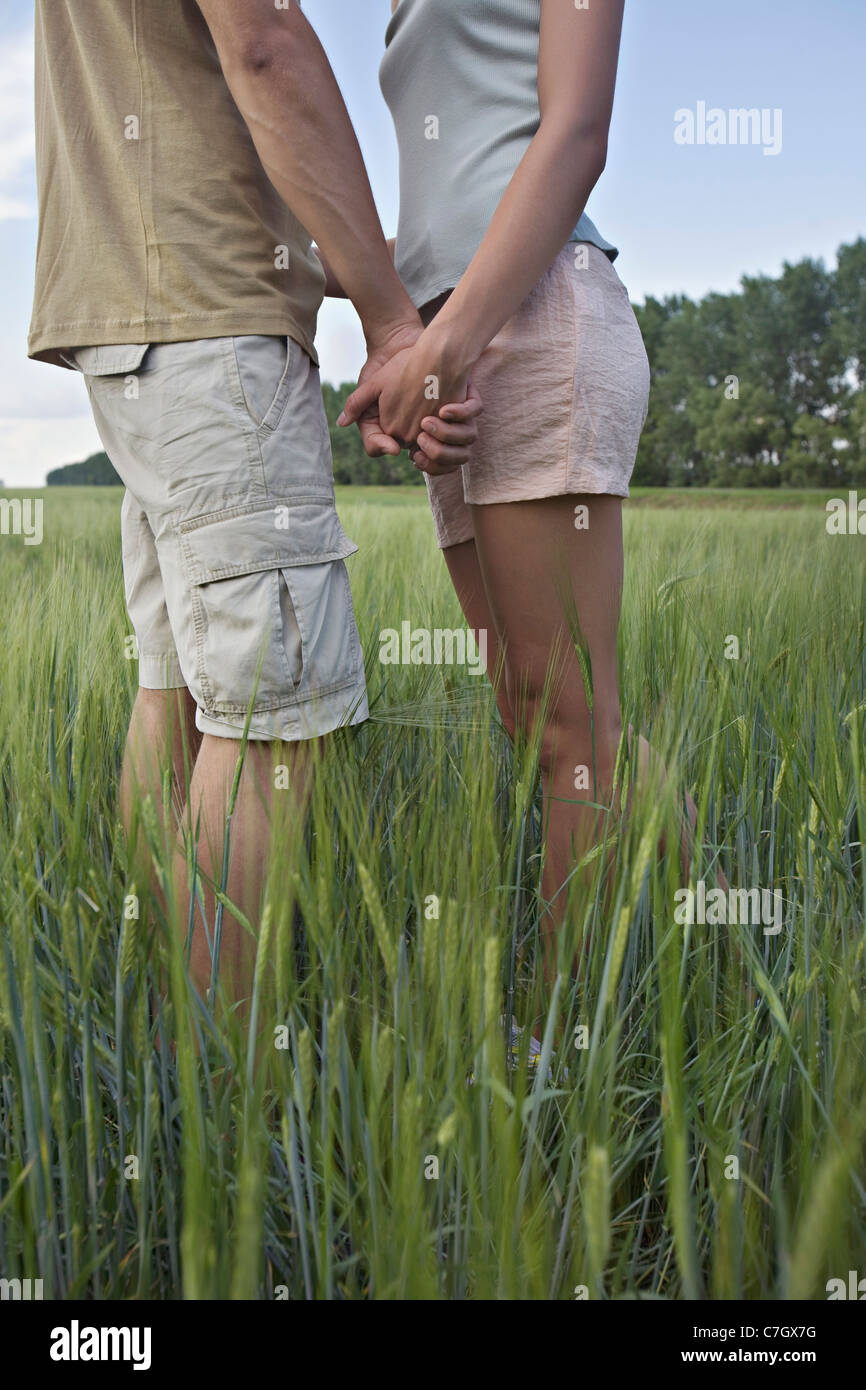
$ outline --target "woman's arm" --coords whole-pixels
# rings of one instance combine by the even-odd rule
[[[410,351],[397,355],[376,381],[381,384],[380,416],[384,427],[397,439],[416,440],[422,419],[431,415],[429,399],[425,402],[425,384],[431,376],[438,378],[440,402],[462,399],[471,367],[541,278],[568,240],[605,165],[625,0],[592,0],[588,9],[577,9],[573,0],[541,0],[538,88],[541,118],[539,128],[505,192],[475,258],[441,312]],[[345,418],[349,424],[359,404],[368,405],[371,385],[361,403],[350,397]]]
[[[538,130],[504,194],[476,256],[435,322],[437,337],[467,370],[477,359],[545,273],[568,240],[605,166],[625,0],[593,0],[588,8],[577,10],[572,0],[541,0],[538,88],[541,120]]]

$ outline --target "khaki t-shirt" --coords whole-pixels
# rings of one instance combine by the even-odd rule
[[[36,0],[36,141],[39,219],[35,298],[27,353],[62,366],[61,350],[130,342],[165,342],[250,334],[289,335],[316,360],[313,340],[325,279],[306,232],[272,187],[226,83],[210,33],[195,0]]]

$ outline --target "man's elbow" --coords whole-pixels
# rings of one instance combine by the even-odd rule
[[[281,33],[245,33],[230,49],[227,58],[233,68],[251,77],[266,77],[278,72],[283,72],[290,66],[297,47],[294,39]]]
[[[237,0],[198,0],[199,6],[211,30],[223,69],[227,76],[250,78],[268,77],[285,71],[292,66],[310,32],[299,9],[293,6],[279,10],[255,6],[248,9],[237,4]]]
[[[257,81],[266,82],[283,76],[295,66],[297,55],[297,46],[294,41],[281,34],[253,33],[246,32],[221,43],[219,50],[220,61],[228,83],[240,80],[246,82]]]

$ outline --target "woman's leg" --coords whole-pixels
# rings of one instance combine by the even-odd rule
[[[446,549],[444,553],[469,626],[488,629],[488,664],[492,676],[501,659],[505,675],[496,696],[506,727],[528,736],[539,732],[547,842],[541,892],[548,907],[542,923],[546,975],[554,974],[556,931],[566,912],[567,881],[576,863],[600,835],[605,816],[580,801],[609,804],[621,728],[616,663],[616,643],[622,584],[621,500],[610,496],[562,497],[473,507],[475,541]],[[592,718],[575,640],[577,626],[591,665],[593,698]],[[575,530],[575,506],[580,502],[588,507],[589,527]],[[587,768],[587,791],[575,790],[576,769]]]
[[[542,694],[552,646],[563,630],[567,638],[566,652],[571,651],[571,626],[562,606],[562,570],[557,578],[553,535],[567,531],[566,554],[571,556],[571,590],[583,593],[577,611],[584,637],[596,634],[590,646],[595,694],[596,745],[600,723],[606,731],[606,758],[598,770],[599,792],[609,788],[620,725],[616,672],[616,632],[621,584],[621,535],[619,498],[582,498],[589,509],[589,529],[573,535],[575,498],[476,507],[494,598],[490,599],[475,541],[462,542],[441,550],[468,627],[487,632],[488,672],[506,731],[513,739],[517,726],[505,674],[521,668],[520,652],[530,640],[535,684]],[[571,731],[575,760],[550,757],[550,742],[542,741],[548,838],[542,894],[551,907],[544,920],[548,949],[566,909],[566,895],[556,893],[575,864],[570,840],[585,847],[598,831],[598,819],[572,802],[592,798],[592,751],[587,731],[587,700],[581,673],[570,670],[571,688],[578,687],[569,710],[565,688],[555,711],[557,725]],[[633,757],[637,737],[637,768],[628,800],[628,812],[641,785],[663,785],[667,770],[645,738],[628,726],[628,750]],[[680,848],[684,876],[688,878],[697,809],[689,795]],[[582,763],[589,768],[589,792],[574,791],[574,769]],[[524,515],[526,507],[542,507],[557,515],[552,524],[537,512],[531,526]],[[601,598],[603,611],[590,620],[584,614]],[[503,653],[508,633],[513,656],[506,668]],[[660,856],[667,850],[663,840],[658,843]],[[500,632],[492,603],[499,613]]]
[[[514,717],[506,690],[501,647],[485,589],[474,539],[445,548],[442,552],[468,627],[477,641],[482,630],[486,635],[486,653],[487,673],[493,687],[500,715],[510,738],[514,739],[515,731]]]
[[[600,836],[607,817],[594,806],[609,806],[621,729],[617,668],[617,632],[620,612],[623,568],[621,498],[605,496],[569,496],[473,507],[473,516],[478,560],[494,622],[504,651],[505,686],[517,728],[526,738],[537,734],[545,805],[546,845],[541,893],[547,907],[541,922],[546,976],[551,980],[556,968],[556,932],[566,913],[568,881],[575,866]],[[591,709],[578,644],[586,655],[592,683]],[[589,525],[575,529],[575,506],[586,506]],[[587,781],[586,790],[576,789],[575,782]]]

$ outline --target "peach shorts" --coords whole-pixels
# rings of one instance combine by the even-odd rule
[[[448,475],[425,477],[440,549],[474,538],[471,505],[512,502],[569,494],[608,494],[626,498],[648,405],[650,370],[640,330],[625,287],[605,253],[590,243],[569,243],[485,351],[470,376],[485,405],[470,462]],[[440,305],[439,301],[421,314],[428,322]]]

